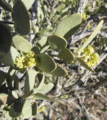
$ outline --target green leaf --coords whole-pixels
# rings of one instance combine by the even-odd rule
[[[31,52],[32,50],[36,55],[39,54],[40,54],[40,49],[36,44],[33,48],[32,46]]]
[[[52,72],[51,73],[52,75],[57,76],[65,76],[69,73],[67,71],[58,65],[57,64],[57,68]]]
[[[14,110],[14,106],[11,106],[9,110],[9,114],[11,117],[16,118],[20,116],[21,114],[21,112],[17,112]]]
[[[36,116],[37,112],[37,104],[34,102],[32,105],[32,116]]]
[[[4,0],[0,0],[0,6],[4,8],[6,10],[12,12],[13,10],[11,6]]]
[[[39,6],[38,9],[38,22],[39,22],[43,21],[44,17],[44,14],[41,8],[41,6]]]
[[[47,97],[47,96],[40,93],[37,93],[33,95],[33,99],[36,100],[43,100],[52,101],[59,102],[63,104],[64,104],[66,103],[60,100],[57,100],[53,98]]]
[[[6,77],[6,74],[2,71],[0,71],[0,88],[2,86],[5,81]]]
[[[72,62],[74,59],[75,58],[73,54],[69,49],[65,48],[63,48],[59,53],[57,57],[58,57],[62,59],[67,62]]]
[[[92,14],[95,16],[100,15],[98,14],[103,14],[107,11],[107,7],[105,6],[106,4],[102,5],[101,6],[96,8],[93,12]],[[91,11],[91,10],[90,9],[90,11]]]
[[[55,10],[55,11],[59,13],[64,9],[66,5],[63,3],[59,5]]]
[[[20,101],[13,103],[10,108],[9,111],[9,115],[14,118],[15,118],[19,117],[22,113],[23,102],[18,102]]]
[[[59,14],[65,7],[66,5],[63,3],[59,5],[53,12],[50,16],[50,20],[51,19],[56,17],[54,16],[57,12]]]
[[[67,42],[66,39],[65,39],[62,37],[56,35],[52,35],[51,37],[50,35],[48,42],[49,40],[49,43],[53,50],[54,49],[62,49],[67,46]]]
[[[12,36],[10,31],[7,25],[4,24],[0,22],[0,59],[1,59],[9,52],[12,40]]]
[[[66,7],[62,10],[61,15],[64,14],[68,15],[66,13],[70,12],[69,11],[69,7],[70,6]]]
[[[61,15],[59,14],[55,14],[55,15],[52,19],[52,21],[55,23],[53,24],[58,24],[61,17]]]
[[[39,64],[36,66],[44,72],[47,72],[48,73],[53,71],[56,67],[56,65],[54,61],[49,55],[43,54],[39,54],[38,56]]]
[[[31,68],[32,69],[29,69],[26,75],[25,80],[25,84],[24,89],[25,87],[24,91],[26,95],[29,95],[32,90],[33,90],[35,82],[35,78],[37,74],[37,72]]]
[[[54,99],[52,98],[47,97],[47,96],[40,93],[37,93],[33,95],[33,99],[36,100],[43,100],[54,101]]]
[[[17,93],[16,90],[12,90],[12,96],[17,99],[19,98]]]
[[[18,77],[15,75],[14,76],[14,88],[16,89],[20,89],[20,85]]]
[[[32,45],[29,43],[31,42],[29,42],[24,38],[20,36],[17,35],[13,37],[13,43],[17,49],[18,50],[23,51],[21,52],[25,51],[23,52],[27,52],[31,51]]]
[[[54,86],[54,85],[55,84],[51,83],[46,84],[45,81],[45,77],[44,74],[42,80],[40,84],[37,88],[34,88],[34,93],[40,93],[45,94],[49,92]]]
[[[44,47],[43,47],[40,52],[41,53],[45,53],[46,51],[50,46],[48,45]]]
[[[15,28],[16,32],[20,34],[21,35],[25,35],[29,34],[30,30],[30,27],[29,16],[25,6],[21,0],[16,0],[14,5],[13,10],[14,10],[12,14],[12,17],[15,23]]]
[[[22,0],[22,1],[26,7],[27,10],[29,10],[32,6],[35,0]]]
[[[36,43],[37,46],[42,48],[43,47],[47,44],[47,36],[44,37]]]
[[[40,48],[40,53],[44,53],[49,47],[48,41],[47,40],[47,36],[44,37],[35,44]]]
[[[68,33],[64,35],[64,38],[67,40],[79,29],[80,25],[77,26],[73,28],[68,32],[66,32]]]
[[[83,59],[79,57],[76,57],[76,58],[80,63],[80,64],[88,70],[94,72],[95,72]]]
[[[60,36],[64,37],[65,35],[66,34],[73,28],[80,24],[82,22],[82,18],[80,14],[74,14],[72,15],[67,17],[62,20],[58,25],[54,34]]]
[[[97,37],[96,36],[102,27],[104,21],[102,20],[101,20],[97,27],[96,27],[94,31],[89,37],[85,43],[81,46],[77,52],[79,55],[83,49],[88,46],[90,42],[95,38],[93,37]]]
[[[13,65],[15,62],[16,57],[20,55],[16,49],[12,46],[11,46],[10,50],[7,54],[1,61],[2,62],[4,63],[2,64],[9,65]]]
[[[32,108],[31,103],[29,99],[26,99],[23,106],[22,110],[22,114],[24,118],[25,119],[30,118],[32,115]]]
[[[3,114],[5,114],[5,118],[8,120],[8,119],[11,120],[12,120],[12,118],[9,114],[9,111],[4,111],[7,112]]]

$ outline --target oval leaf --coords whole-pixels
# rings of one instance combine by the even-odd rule
[[[80,64],[88,70],[94,72],[96,72],[89,66],[88,65],[82,58],[78,57],[75,58],[80,62]]]
[[[49,55],[43,54],[39,54],[38,57],[39,63],[37,67],[43,71],[48,73],[53,71],[56,67],[56,65],[54,61]]]
[[[63,3],[59,5],[55,10],[56,12],[60,13],[66,6],[67,5]]]
[[[35,0],[22,0],[22,1],[26,7],[27,10],[29,10],[32,6]]]
[[[72,62],[74,60],[74,56],[72,52],[68,49],[66,48],[64,48],[59,52],[58,57],[60,58],[67,62]]]
[[[15,62],[16,57],[20,55],[16,49],[12,46],[11,46],[10,50],[7,54],[1,61],[2,62],[4,63],[2,64],[9,65],[13,65]]]
[[[67,46],[67,42],[66,39],[65,39],[61,37],[56,35],[53,35],[49,37],[49,43],[53,50],[54,49],[62,49]]]
[[[14,10],[12,14],[12,17],[15,23],[15,28],[16,32],[20,34],[21,35],[25,35],[29,34],[30,30],[30,25],[28,13],[25,6],[21,0],[16,0],[14,5],[13,10]]]
[[[12,92],[12,96],[17,99],[18,99],[18,95],[16,91],[14,89]]]
[[[38,100],[45,100],[54,101],[54,99],[47,97],[47,96],[40,93],[36,93],[35,95],[34,93],[33,99]]]
[[[53,83],[49,83],[47,84],[43,81],[45,81],[45,77],[44,74],[42,80],[40,84],[37,88],[34,88],[34,93],[40,93],[45,94],[49,92],[54,86],[54,84]]]
[[[35,78],[37,74],[37,72],[35,70],[31,69],[29,69],[26,75],[25,80],[25,84],[24,89],[25,87],[24,91],[26,95],[29,95],[30,93],[33,89],[35,82]]]
[[[74,14],[72,15],[67,17],[62,20],[58,25],[54,34],[60,36],[64,37],[65,35],[66,34],[72,29],[78,25],[82,22],[82,16],[79,14]]]
[[[11,45],[12,40],[12,36],[10,31],[7,25],[4,24],[0,22],[0,59],[4,57],[7,53],[7,51],[8,53]]]
[[[51,73],[52,75],[57,76],[64,76],[68,74],[68,72],[64,69],[58,65],[57,64],[57,68],[52,72]]]
[[[29,99],[26,99],[23,106],[22,110],[22,114],[24,117],[24,119],[30,118],[32,115],[32,108],[31,103]]]
[[[9,110],[9,115],[14,118],[19,117],[21,114],[21,112],[17,112],[14,110],[14,106],[11,106]]]
[[[2,71],[0,71],[0,88],[2,86],[5,81],[6,77],[6,74]]]
[[[97,27],[96,27],[94,31],[89,37],[85,43],[81,46],[77,52],[78,53],[80,54],[83,49],[85,49],[85,46],[86,48],[89,44],[94,38],[98,33],[102,27],[102,26],[104,22],[104,20],[101,20]]]
[[[20,116],[22,112],[23,102],[16,102],[13,104],[12,105],[9,110],[9,115],[14,118],[15,118]]]
[[[32,45],[29,43],[31,42],[29,42],[24,38],[20,36],[17,35],[12,38],[13,39],[13,43],[17,49],[18,50],[23,51],[21,52],[25,51],[23,52],[27,52],[31,51]]]
[[[40,54],[40,49],[36,44],[33,48],[32,46],[31,52],[32,50],[36,55],[39,54]]]
[[[32,116],[36,116],[37,112],[37,105],[38,104],[34,103],[32,105]]]
[[[12,12],[13,10],[11,6],[4,0],[0,0],[0,6],[4,8],[6,10]]]

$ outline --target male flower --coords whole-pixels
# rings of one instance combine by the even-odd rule
[[[94,52],[94,48],[90,46],[86,48],[83,50],[83,60],[91,67],[95,66],[99,61],[100,59],[98,53],[96,53]]]
[[[21,56],[17,56],[15,62],[16,66],[19,68],[20,72],[24,72],[25,71],[27,67],[32,67],[37,66],[38,62],[36,54],[32,51],[28,52],[23,52],[22,51]]]

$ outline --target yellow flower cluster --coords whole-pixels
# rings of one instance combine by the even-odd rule
[[[90,46],[86,48],[83,50],[83,53],[84,57],[83,58],[86,63],[91,67],[95,66],[99,61],[100,59],[98,53],[95,53],[94,48]]]
[[[20,70],[20,72],[24,72],[25,71],[27,67],[32,67],[37,66],[38,62],[37,57],[33,51],[28,52],[26,53],[27,52],[23,52],[22,51],[21,56],[17,56],[15,60],[16,67],[17,66]]]
[[[82,17],[84,20],[88,18],[90,16],[88,15],[84,12],[82,15]]]

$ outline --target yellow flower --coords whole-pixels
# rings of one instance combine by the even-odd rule
[[[90,46],[86,48],[83,50],[83,60],[91,67],[95,66],[99,61],[100,59],[98,53],[94,53],[94,48]]]
[[[90,57],[92,61],[95,61],[95,63],[98,63],[100,59],[98,53],[93,53]]]
[[[35,58],[30,58],[29,63],[28,61],[28,66],[31,67],[36,66],[36,63]]]
[[[34,52],[32,51],[26,53],[24,51],[23,53],[22,51],[21,56],[16,57],[15,63],[16,65],[20,70],[20,72],[24,72],[25,71],[27,67],[33,67],[37,65],[38,63],[37,57],[36,56]]]
[[[94,48],[90,46],[88,47],[83,50],[83,54],[88,55],[88,56],[92,54],[93,52],[94,54]]]
[[[91,61],[87,61],[87,64],[91,67],[95,66],[97,64]]]
[[[83,57],[83,58],[86,63],[87,61],[87,60],[91,57],[86,55]]]
[[[83,19],[86,19],[90,16],[85,13],[83,13],[82,16]]]
[[[32,51],[31,51],[28,53],[29,57],[32,57],[36,56],[34,52]]]

